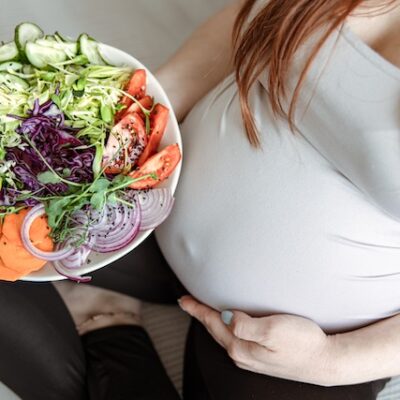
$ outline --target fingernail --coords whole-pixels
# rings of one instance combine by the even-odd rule
[[[233,313],[230,311],[225,311],[221,312],[221,318],[223,322],[227,325],[231,325],[230,324],[233,318]]]
[[[185,311],[183,307],[182,306],[182,302],[180,298],[177,300],[177,302],[180,308],[184,311]]]

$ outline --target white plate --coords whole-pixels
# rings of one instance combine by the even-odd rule
[[[142,68],[147,70],[147,93],[155,98],[155,102],[161,103],[170,109],[170,116],[166,131],[162,139],[160,146],[161,149],[170,144],[177,143],[182,151],[182,142],[178,124],[170,102],[166,94],[161,86],[156,79],[146,67],[133,57],[123,51],[107,45],[100,44],[101,52],[110,63],[117,66],[128,66],[134,69]],[[110,264],[127,254],[143,242],[150,234],[152,230],[140,232],[134,240],[129,245],[122,249],[111,253],[103,254],[92,252],[89,257],[91,264],[84,264],[77,272],[84,275],[92,272]],[[42,269],[26,276],[20,280],[37,282],[63,280],[65,278],[57,273],[51,265],[46,264]],[[178,181],[181,168],[181,161],[171,176],[158,187],[169,187],[174,194]]]

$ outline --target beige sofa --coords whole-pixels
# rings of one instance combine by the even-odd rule
[[[137,57],[153,70],[174,51],[200,22],[230,0],[58,0],[1,0],[0,25],[0,40],[9,40],[12,36],[15,25],[22,21],[32,21],[37,23],[49,33],[57,30],[73,36],[85,31],[104,42],[122,49]],[[170,375],[177,387],[181,389],[182,377],[182,362],[184,338],[189,319],[176,307],[151,305],[147,304],[145,308],[145,323],[158,349]],[[400,380],[392,380],[380,397],[380,400],[400,400]],[[9,400],[16,399],[15,395],[0,383],[0,400]]]

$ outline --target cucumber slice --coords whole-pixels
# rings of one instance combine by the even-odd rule
[[[10,71],[10,70],[14,71],[18,71],[22,69],[23,67],[23,65],[17,62],[8,61],[0,64],[0,71]]]
[[[55,41],[57,40],[53,41],[46,39],[39,39],[35,41],[36,44],[53,48],[61,50],[65,52],[69,58],[72,58],[76,56],[78,52],[78,45],[75,41],[75,43],[71,42],[70,43]]]
[[[6,86],[11,90],[19,91],[23,91],[29,88],[29,84],[23,79],[17,76],[8,73],[2,72],[0,74],[0,85],[4,85]]]
[[[28,75],[34,74],[35,70],[34,72],[34,67],[30,64],[24,64],[22,70],[23,74]]]
[[[88,34],[81,34],[78,39],[79,45],[79,50],[81,54],[86,56],[91,64],[98,65],[105,65],[104,61],[101,56],[98,49],[98,43],[87,35]]]
[[[67,57],[66,53],[62,50],[46,46],[42,46],[36,43],[28,42],[26,45],[25,52],[28,59],[30,63],[34,66],[38,68],[44,68],[50,64],[52,64],[66,61]]]
[[[58,47],[66,52],[69,58],[71,59],[75,58],[78,54],[79,46],[77,42],[72,40],[67,40],[65,39],[57,33],[56,34],[55,32],[54,37],[58,44]]]
[[[14,60],[18,58],[18,49],[14,41],[13,41],[0,46],[0,62],[9,61],[10,61]]]
[[[58,43],[68,56],[70,58],[74,58],[78,53],[78,44],[73,42],[68,43],[66,42],[62,43]]]
[[[70,42],[75,42],[77,41],[68,36],[64,35],[57,31],[56,31],[54,35],[54,36],[62,41],[67,43]]]
[[[55,40],[51,40],[47,38],[40,38],[33,42],[35,43],[42,46],[53,47],[57,46],[58,42]]]
[[[57,42],[56,38],[54,37],[56,36],[50,35],[45,35],[44,37],[44,41],[45,40],[53,42]]]
[[[43,31],[36,25],[32,23],[24,22],[26,23],[19,24],[15,29],[15,42],[22,59],[26,59],[25,51],[25,47],[28,42],[33,42],[40,38],[44,36]]]
[[[105,57],[100,48],[99,46],[98,51],[100,56],[104,64],[108,66],[114,66],[114,64],[113,64]]]

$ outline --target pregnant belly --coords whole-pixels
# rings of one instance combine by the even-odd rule
[[[333,168],[301,137],[294,138],[291,133],[279,134],[271,129],[265,134],[267,139],[262,152],[249,147],[242,132],[236,132],[234,126],[240,126],[240,120],[227,127],[223,117],[212,116],[205,127],[204,116],[210,117],[210,102],[203,101],[185,123],[183,130],[185,158],[181,180],[177,190],[175,207],[170,217],[156,232],[159,244],[170,265],[187,289],[201,301],[219,310],[236,309],[255,315],[267,315],[271,313],[290,313],[313,319],[327,332],[336,332],[359,327],[400,312],[400,225],[369,202],[357,188]],[[229,109],[219,110],[218,115],[231,113],[229,121],[239,118],[240,113],[235,113],[235,94],[231,93],[232,98],[225,99],[224,104],[230,104]],[[229,96],[229,90],[223,93]]]

